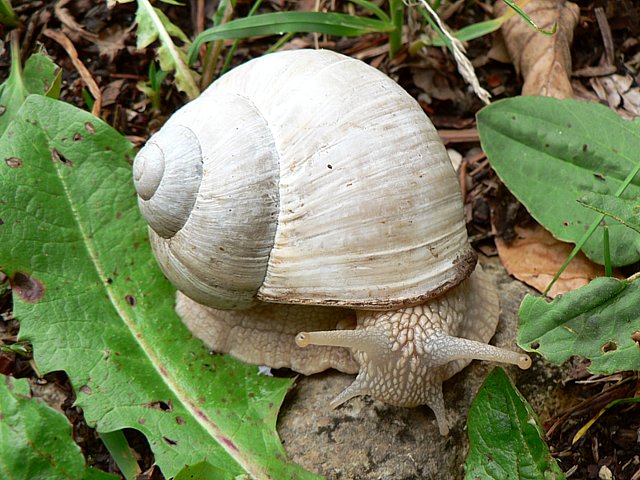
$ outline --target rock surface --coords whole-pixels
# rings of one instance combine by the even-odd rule
[[[444,384],[444,393],[451,430],[447,438],[440,435],[433,413],[427,406],[411,409],[394,407],[363,397],[355,398],[333,411],[328,403],[353,381],[353,377],[333,371],[307,377],[300,376],[282,408],[278,424],[278,431],[291,460],[312,471],[333,479],[367,480],[372,479],[404,480],[415,479],[460,479],[464,477],[464,463],[468,447],[466,428],[467,413],[478,389],[494,365],[486,362],[473,361],[471,365]],[[523,297],[530,289],[508,276],[497,259],[487,259],[482,263],[495,279],[500,294],[501,304],[500,323],[492,344],[515,349],[515,342],[518,308]],[[549,410],[544,406],[557,395],[560,371],[556,368],[550,370],[538,359],[534,359],[534,366],[524,373],[516,367],[504,366],[513,381],[539,412]]]

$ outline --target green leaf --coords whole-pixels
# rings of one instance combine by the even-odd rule
[[[565,478],[544,441],[544,433],[537,416],[526,400],[511,383],[502,368],[495,368],[484,382],[472,404],[467,422],[470,448],[465,465],[466,473],[465,480],[489,479],[552,480],[560,480]]]
[[[482,145],[495,171],[509,189],[525,206],[535,219],[560,240],[577,243],[599,215],[581,206],[577,200],[589,192],[611,195],[618,195],[625,178],[637,168],[639,160],[637,154],[640,149],[640,121],[624,121],[608,108],[599,104],[569,100],[559,100],[547,97],[517,97],[499,101],[482,109],[478,115],[478,126]],[[612,221],[609,226],[611,244],[611,259],[614,266],[627,265],[640,260],[640,234]],[[588,257],[600,264],[604,263],[602,225],[582,247]],[[632,200],[640,197],[640,176],[636,176],[621,197]]]
[[[193,63],[202,44],[213,41],[226,39],[243,38],[265,35],[277,35],[285,33],[312,32],[323,33],[338,36],[359,36],[367,33],[378,32],[392,32],[395,27],[391,22],[339,13],[329,12],[277,12],[236,19],[206,30],[199,34],[194,41],[189,52],[189,63]]]
[[[179,38],[186,46],[190,44],[189,40],[182,30],[170,21],[162,11],[152,6],[149,0],[137,0],[138,7],[136,14],[136,20],[138,24],[137,35],[137,48],[144,49],[156,40],[160,40],[160,46],[157,51],[157,56],[162,70],[169,72],[173,71],[178,89],[186,93],[190,100],[198,97],[200,93],[197,83],[197,77],[195,72],[189,69],[186,62],[186,54],[173,42],[172,37]]]
[[[0,375],[0,477],[13,480],[52,479],[79,479],[114,480],[119,477],[86,466],[84,457],[79,446],[73,441],[71,424],[63,414],[55,410],[39,399],[31,398],[28,379],[15,379]]]
[[[62,69],[53,62],[47,55],[40,53],[34,53],[29,58],[25,64],[24,71],[25,87],[30,94],[38,94],[45,95],[51,98],[58,99],[60,94],[62,77]]]
[[[27,61],[23,70],[20,60],[19,45],[17,38],[12,36],[11,44],[12,60],[11,70],[8,78],[0,87],[0,125],[0,137],[13,119],[26,97],[30,94],[36,94],[47,95],[55,98],[59,95],[61,83],[61,69],[46,55],[40,53],[32,54]]]
[[[578,200],[582,205],[595,211],[605,215],[640,233],[640,199],[630,200],[622,199],[611,195],[592,193],[588,193]]]
[[[242,364],[226,356],[210,355],[203,343],[193,338],[174,312],[175,290],[163,276],[151,254],[147,230],[137,208],[131,173],[132,147],[121,135],[97,118],[70,105],[41,96],[29,96],[0,141],[0,205],[11,206],[0,211],[0,262],[13,287],[15,317],[21,321],[20,339],[32,341],[35,361],[42,371],[66,370],[89,423],[103,433],[132,427],[144,433],[166,478],[174,476],[185,466],[207,461],[226,473],[216,478],[231,478],[247,473],[256,478],[312,478],[310,474],[287,462],[275,428],[278,409],[292,381],[259,376],[257,367]]]
[[[640,348],[634,339],[640,331],[640,280],[620,280],[613,278],[596,278],[587,285],[563,295],[548,303],[541,297],[525,296],[521,305],[519,313],[521,322],[518,337],[518,345],[525,350],[542,354],[548,361],[559,364],[565,362],[571,355],[581,355],[592,361],[588,371],[596,373],[611,373],[621,370],[640,370]]]

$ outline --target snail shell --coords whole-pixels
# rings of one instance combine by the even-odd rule
[[[437,132],[415,100],[387,76],[364,63],[333,52],[302,50],[272,54],[246,63],[220,78],[197,99],[176,112],[136,157],[134,177],[141,210],[151,228],[151,242],[165,274],[181,291],[200,303],[217,308],[247,308],[259,300],[263,302],[344,306],[377,309],[420,303],[460,283],[475,267],[475,255],[468,243],[457,179]]]

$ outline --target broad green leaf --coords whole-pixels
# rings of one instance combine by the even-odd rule
[[[19,48],[17,41],[12,40],[11,44],[12,60],[11,70],[8,78],[0,87],[0,137],[6,129],[29,94],[37,94],[46,95],[56,98],[59,94],[61,82],[61,69],[53,63],[51,59],[44,54],[36,53],[30,56],[23,69],[20,61]]]
[[[216,478],[231,478],[247,473],[256,478],[311,478],[310,474],[287,462],[275,428],[278,409],[292,380],[260,377],[256,367],[242,364],[226,356],[211,356],[204,345],[190,335],[173,310],[175,291],[158,269],[149,247],[147,230],[139,214],[131,178],[132,147],[121,135],[97,118],[70,105],[41,96],[29,96],[0,141],[0,247],[0,264],[12,283],[15,315],[21,322],[20,339],[32,341],[35,360],[42,371],[66,370],[89,423],[103,433],[132,427],[144,433],[166,478],[176,475],[185,466],[207,461],[226,474]]]
[[[509,480],[513,479],[526,480],[560,480],[565,478],[544,441],[544,433],[537,416],[526,400],[511,383],[504,371],[499,367],[494,369],[484,382],[472,404],[467,422],[470,448],[465,465],[466,473],[465,480]]]
[[[311,32],[323,33],[338,36],[357,36],[374,32],[391,32],[395,28],[392,23],[376,19],[331,12],[275,12],[236,19],[206,30],[199,34],[194,41],[189,52],[189,63],[193,63],[201,45],[207,42],[226,39],[243,38],[265,35],[273,35],[286,33]]]
[[[586,207],[605,215],[640,233],[640,198],[633,200],[628,200],[609,195],[593,193],[589,193],[582,197],[579,202]]]
[[[16,379],[0,375],[0,477],[13,480],[52,479],[103,480],[116,480],[118,477],[87,466],[80,448],[72,439],[72,426],[64,415],[50,407],[40,399],[32,398],[28,379]]]
[[[640,331],[640,281],[624,280],[603,277],[594,279],[586,286],[563,295],[548,303],[544,298],[527,295],[523,300],[519,313],[521,321],[518,336],[518,345],[525,350],[542,354],[548,361],[559,364],[565,362],[571,355],[581,355],[591,360],[590,371],[596,373],[610,373],[621,370],[640,370],[640,348],[637,342],[637,336]]]
[[[577,200],[590,192],[615,196],[627,176],[638,166],[640,146],[640,121],[624,121],[608,108],[599,104],[541,97],[517,97],[499,101],[481,110],[478,115],[478,126],[482,145],[495,171],[509,189],[525,206],[532,216],[560,240],[577,243],[599,215],[580,205]],[[612,264],[617,266],[630,264],[640,260],[640,234],[616,222],[608,222],[609,228]],[[583,250],[594,262],[604,263],[602,225],[583,246]],[[640,175],[637,175],[621,196],[632,201],[640,197]]]
[[[197,74],[187,66],[185,53],[173,42],[172,37],[178,38],[188,46],[190,44],[189,40],[182,30],[170,21],[162,11],[152,6],[149,0],[137,0],[138,7],[136,14],[136,20],[138,24],[137,33],[137,48],[144,49],[156,40],[160,40],[160,46],[157,51],[157,55],[162,70],[169,72],[173,71],[178,89],[186,93],[189,99],[195,99],[200,93],[197,83]]]

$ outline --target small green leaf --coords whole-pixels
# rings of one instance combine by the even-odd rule
[[[502,368],[495,368],[484,382],[471,406],[467,423],[470,447],[465,465],[466,473],[465,480],[509,480],[513,479],[528,480],[561,480],[565,478],[544,441],[544,433],[537,416],[526,400],[511,383]]]
[[[629,200],[619,198],[612,195],[600,194],[591,192],[585,195],[578,200],[580,204],[595,211],[603,214],[640,233],[640,198]]]
[[[624,185],[626,177],[637,169],[639,160],[637,154],[640,149],[640,121],[625,121],[603,105],[572,100],[559,100],[547,97],[517,97],[496,102],[482,109],[478,115],[478,126],[482,145],[495,171],[508,188],[525,206],[532,216],[557,238],[564,241],[578,243],[599,215],[581,206],[577,201],[589,192],[618,196]],[[628,265],[640,260],[640,234],[620,224],[609,224],[611,261],[614,266]],[[597,230],[582,247],[587,256],[600,264],[604,263],[602,225]],[[620,197],[631,200],[640,198],[640,176],[636,175]]]
[[[331,12],[277,12],[236,19],[206,30],[199,34],[194,41],[189,52],[189,63],[193,63],[202,44],[218,40],[280,34],[294,32],[312,32],[323,33],[338,36],[359,36],[367,33],[378,32],[391,32],[395,28],[393,23],[375,19]]]
[[[133,427],[145,435],[166,478],[176,475],[185,466],[207,461],[225,473],[217,478],[228,479],[247,473],[256,478],[314,478],[300,468],[287,462],[275,428],[278,410],[292,380],[259,376],[257,367],[242,364],[227,356],[211,356],[203,343],[193,338],[174,311],[175,289],[166,281],[152,255],[147,228],[139,213],[132,181],[131,162],[134,152],[124,137],[99,119],[68,104],[42,96],[29,96],[0,141],[0,205],[10,206],[0,210],[0,264],[12,283],[15,316],[20,322],[20,339],[32,341],[35,362],[42,371],[66,370],[88,423],[104,433]]]
[[[86,466],[85,459],[79,446],[73,441],[71,424],[63,414],[55,410],[39,399],[31,397],[28,379],[16,379],[0,375],[0,477],[13,480],[52,479],[81,479],[114,480],[119,477]]]
[[[33,53],[25,63],[24,70],[25,85],[27,90],[30,94],[38,94],[45,95],[51,98],[57,99],[60,93],[62,77],[62,69],[58,66],[46,55],[42,53]]]
[[[519,313],[521,322],[518,337],[518,345],[525,350],[542,354],[548,361],[560,364],[573,355],[581,355],[591,360],[589,371],[596,373],[611,373],[622,370],[640,370],[640,347],[635,339],[640,331],[640,280],[620,280],[613,278],[596,278],[586,286],[563,295],[548,303],[544,298],[527,295],[523,300]]]

